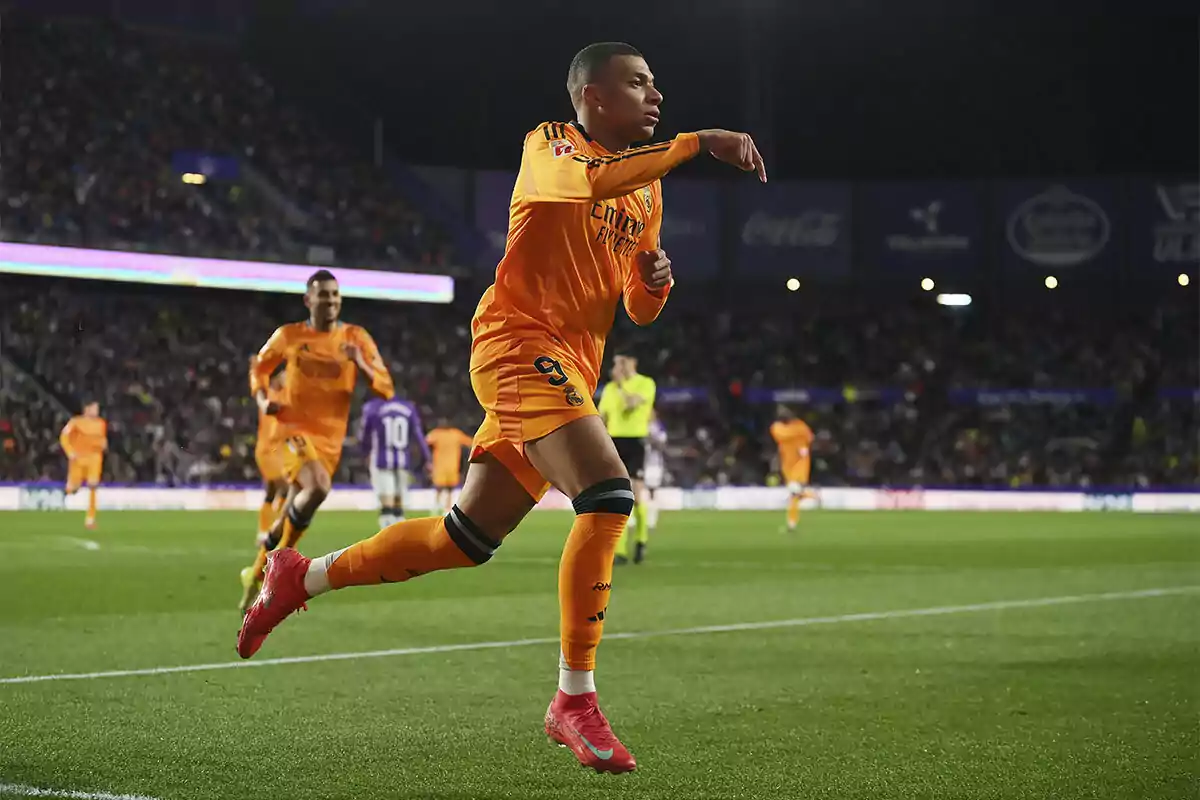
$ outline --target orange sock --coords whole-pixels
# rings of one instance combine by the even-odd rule
[[[800,516],[800,497],[793,493],[789,498],[787,513],[787,523],[789,527],[797,527]]]
[[[95,520],[97,511],[97,488],[93,487],[89,487],[89,498],[87,516],[87,520]]]
[[[273,502],[264,501],[260,507],[257,532],[261,533],[269,531],[275,517]]]
[[[617,540],[623,533],[629,516],[617,513],[590,513],[577,516],[560,560],[559,582],[561,651],[567,667],[573,670],[591,670],[595,668],[596,650],[601,639],[611,588],[613,561]]]
[[[431,572],[478,565],[487,562],[498,545],[487,538],[456,506],[444,517],[421,517],[399,522],[384,528],[371,538],[326,556],[325,570],[330,588],[337,589],[353,586],[400,582]]]

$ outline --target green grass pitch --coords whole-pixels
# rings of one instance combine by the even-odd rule
[[[781,514],[722,512],[665,512],[645,565],[617,568],[606,631],[656,634],[607,640],[601,647],[597,684],[607,714],[640,763],[633,775],[600,777],[545,739],[540,721],[556,684],[556,561],[571,517],[558,512],[535,513],[484,568],[428,576],[403,585],[354,589],[318,600],[275,632],[257,659],[429,647],[433,651],[227,669],[14,683],[9,678],[234,662],[239,569],[251,560],[255,514],[227,512],[106,513],[92,532],[75,513],[0,513],[0,786],[139,795],[165,800],[379,798],[562,800],[793,798],[1037,798],[1196,798],[1200,791],[1200,521],[1195,516],[811,512],[798,535],[780,533]],[[319,555],[374,532],[373,514],[321,513],[300,549]],[[789,620],[790,625],[656,635],[670,630]],[[438,650],[439,645],[512,642],[484,649]]]

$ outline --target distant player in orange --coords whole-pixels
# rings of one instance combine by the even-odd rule
[[[796,416],[790,408],[781,404],[777,409],[777,419],[770,428],[770,432],[778,447],[781,474],[786,482],[790,493],[787,514],[787,529],[794,532],[799,523],[801,499],[809,495],[808,485],[811,475],[811,446],[813,439],[813,432],[807,424]]]
[[[278,437],[285,443],[282,452],[283,477],[290,486],[283,513],[273,524],[248,575],[243,569],[243,612],[255,598],[268,551],[291,548],[299,540],[330,491],[346,437],[352,397],[358,376],[363,374],[376,394],[390,400],[394,395],[394,384],[373,340],[364,328],[339,321],[342,300],[337,279],[328,270],[319,270],[308,279],[304,302],[311,315],[307,321],[288,324],[277,329],[255,357],[250,370],[250,385],[261,414],[278,417]],[[281,396],[273,400],[268,386],[272,373],[283,363],[287,363]]]
[[[447,418],[441,418],[436,428],[428,433],[426,440],[432,452],[432,481],[436,492],[437,502],[443,513],[450,513],[452,507],[453,491],[460,483],[463,448],[470,448],[473,443],[472,438],[462,431],[453,426]]]
[[[89,501],[85,524],[88,529],[95,528],[97,509],[97,490],[101,480],[104,453],[108,450],[107,422],[99,416],[99,403],[92,401],[84,405],[82,414],[71,418],[61,432],[59,438],[60,444],[69,461],[66,494],[73,495],[85,482],[89,489]]]
[[[267,414],[260,407],[258,417],[258,429],[256,438],[255,459],[263,480],[264,499],[260,509],[258,527],[258,542],[261,546],[265,541],[273,524],[279,516],[287,497],[288,483],[283,474],[283,454],[284,442],[279,438],[278,415]],[[279,403],[283,395],[284,374],[280,372],[271,377],[267,392],[269,402]],[[251,362],[252,369],[258,356],[253,356]]]
[[[511,200],[507,245],[492,286],[486,290],[473,317],[470,373],[473,389],[486,414],[475,438],[465,484],[458,501],[444,518],[411,519],[385,528],[372,538],[312,561],[289,549],[272,554],[260,601],[249,610],[239,634],[239,655],[253,656],[273,628],[311,598],[335,588],[404,581],[430,572],[484,564],[552,484],[572,499],[576,515],[559,568],[560,635],[559,688],[544,717],[548,736],[569,747],[581,763],[602,772],[629,772],[636,761],[616,737],[598,706],[593,669],[610,596],[615,547],[635,503],[630,479],[593,401],[605,345],[619,301],[636,324],[649,324],[659,315],[673,282],[671,263],[658,244],[663,211],[660,177],[703,151],[767,180],[762,160],[749,135],[719,130],[684,133],[664,143],[630,147],[653,136],[663,98],[643,57],[628,44],[608,43],[586,47],[572,60],[566,84],[578,117],[571,123],[544,123],[526,135],[521,166]]]

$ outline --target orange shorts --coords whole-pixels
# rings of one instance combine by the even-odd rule
[[[264,481],[275,482],[282,480],[284,476],[284,467],[283,463],[285,447],[283,441],[275,441],[265,442],[261,441],[256,444],[255,459],[260,473]]]
[[[598,413],[593,398],[595,387],[587,384],[569,356],[553,345],[534,340],[505,344],[493,343],[473,349],[470,370],[471,383],[477,399],[485,411],[485,418],[474,438],[471,454],[472,462],[485,452],[491,454],[507,468],[535,500],[540,500],[549,487],[549,483],[531,464],[525,454],[525,444],[543,437],[575,420]]]
[[[340,462],[343,441],[294,432],[287,436],[283,450],[282,461],[283,477],[290,483],[295,483],[298,479],[300,471],[309,462],[318,462],[332,479]]]
[[[790,484],[799,484],[806,487],[810,480],[811,466],[811,460],[804,459],[788,466],[783,469],[783,475],[786,482]]]
[[[459,469],[445,470],[437,470],[435,469],[432,476],[433,487],[441,489],[457,487],[461,479],[461,474]]]
[[[72,491],[86,483],[89,487],[99,485],[101,479],[103,460],[103,454],[82,455],[69,462],[67,484],[67,490]]]

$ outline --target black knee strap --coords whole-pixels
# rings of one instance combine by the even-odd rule
[[[294,504],[288,508],[287,515],[289,520],[297,530],[306,530],[311,524],[311,515],[306,517],[302,516]]]
[[[635,500],[631,482],[628,478],[615,478],[598,483],[581,492],[572,502],[576,514],[599,513],[610,513],[628,516],[632,513]]]
[[[467,556],[478,565],[485,563],[493,556],[500,543],[491,540],[483,531],[455,504],[444,519],[445,526],[452,542]]]

